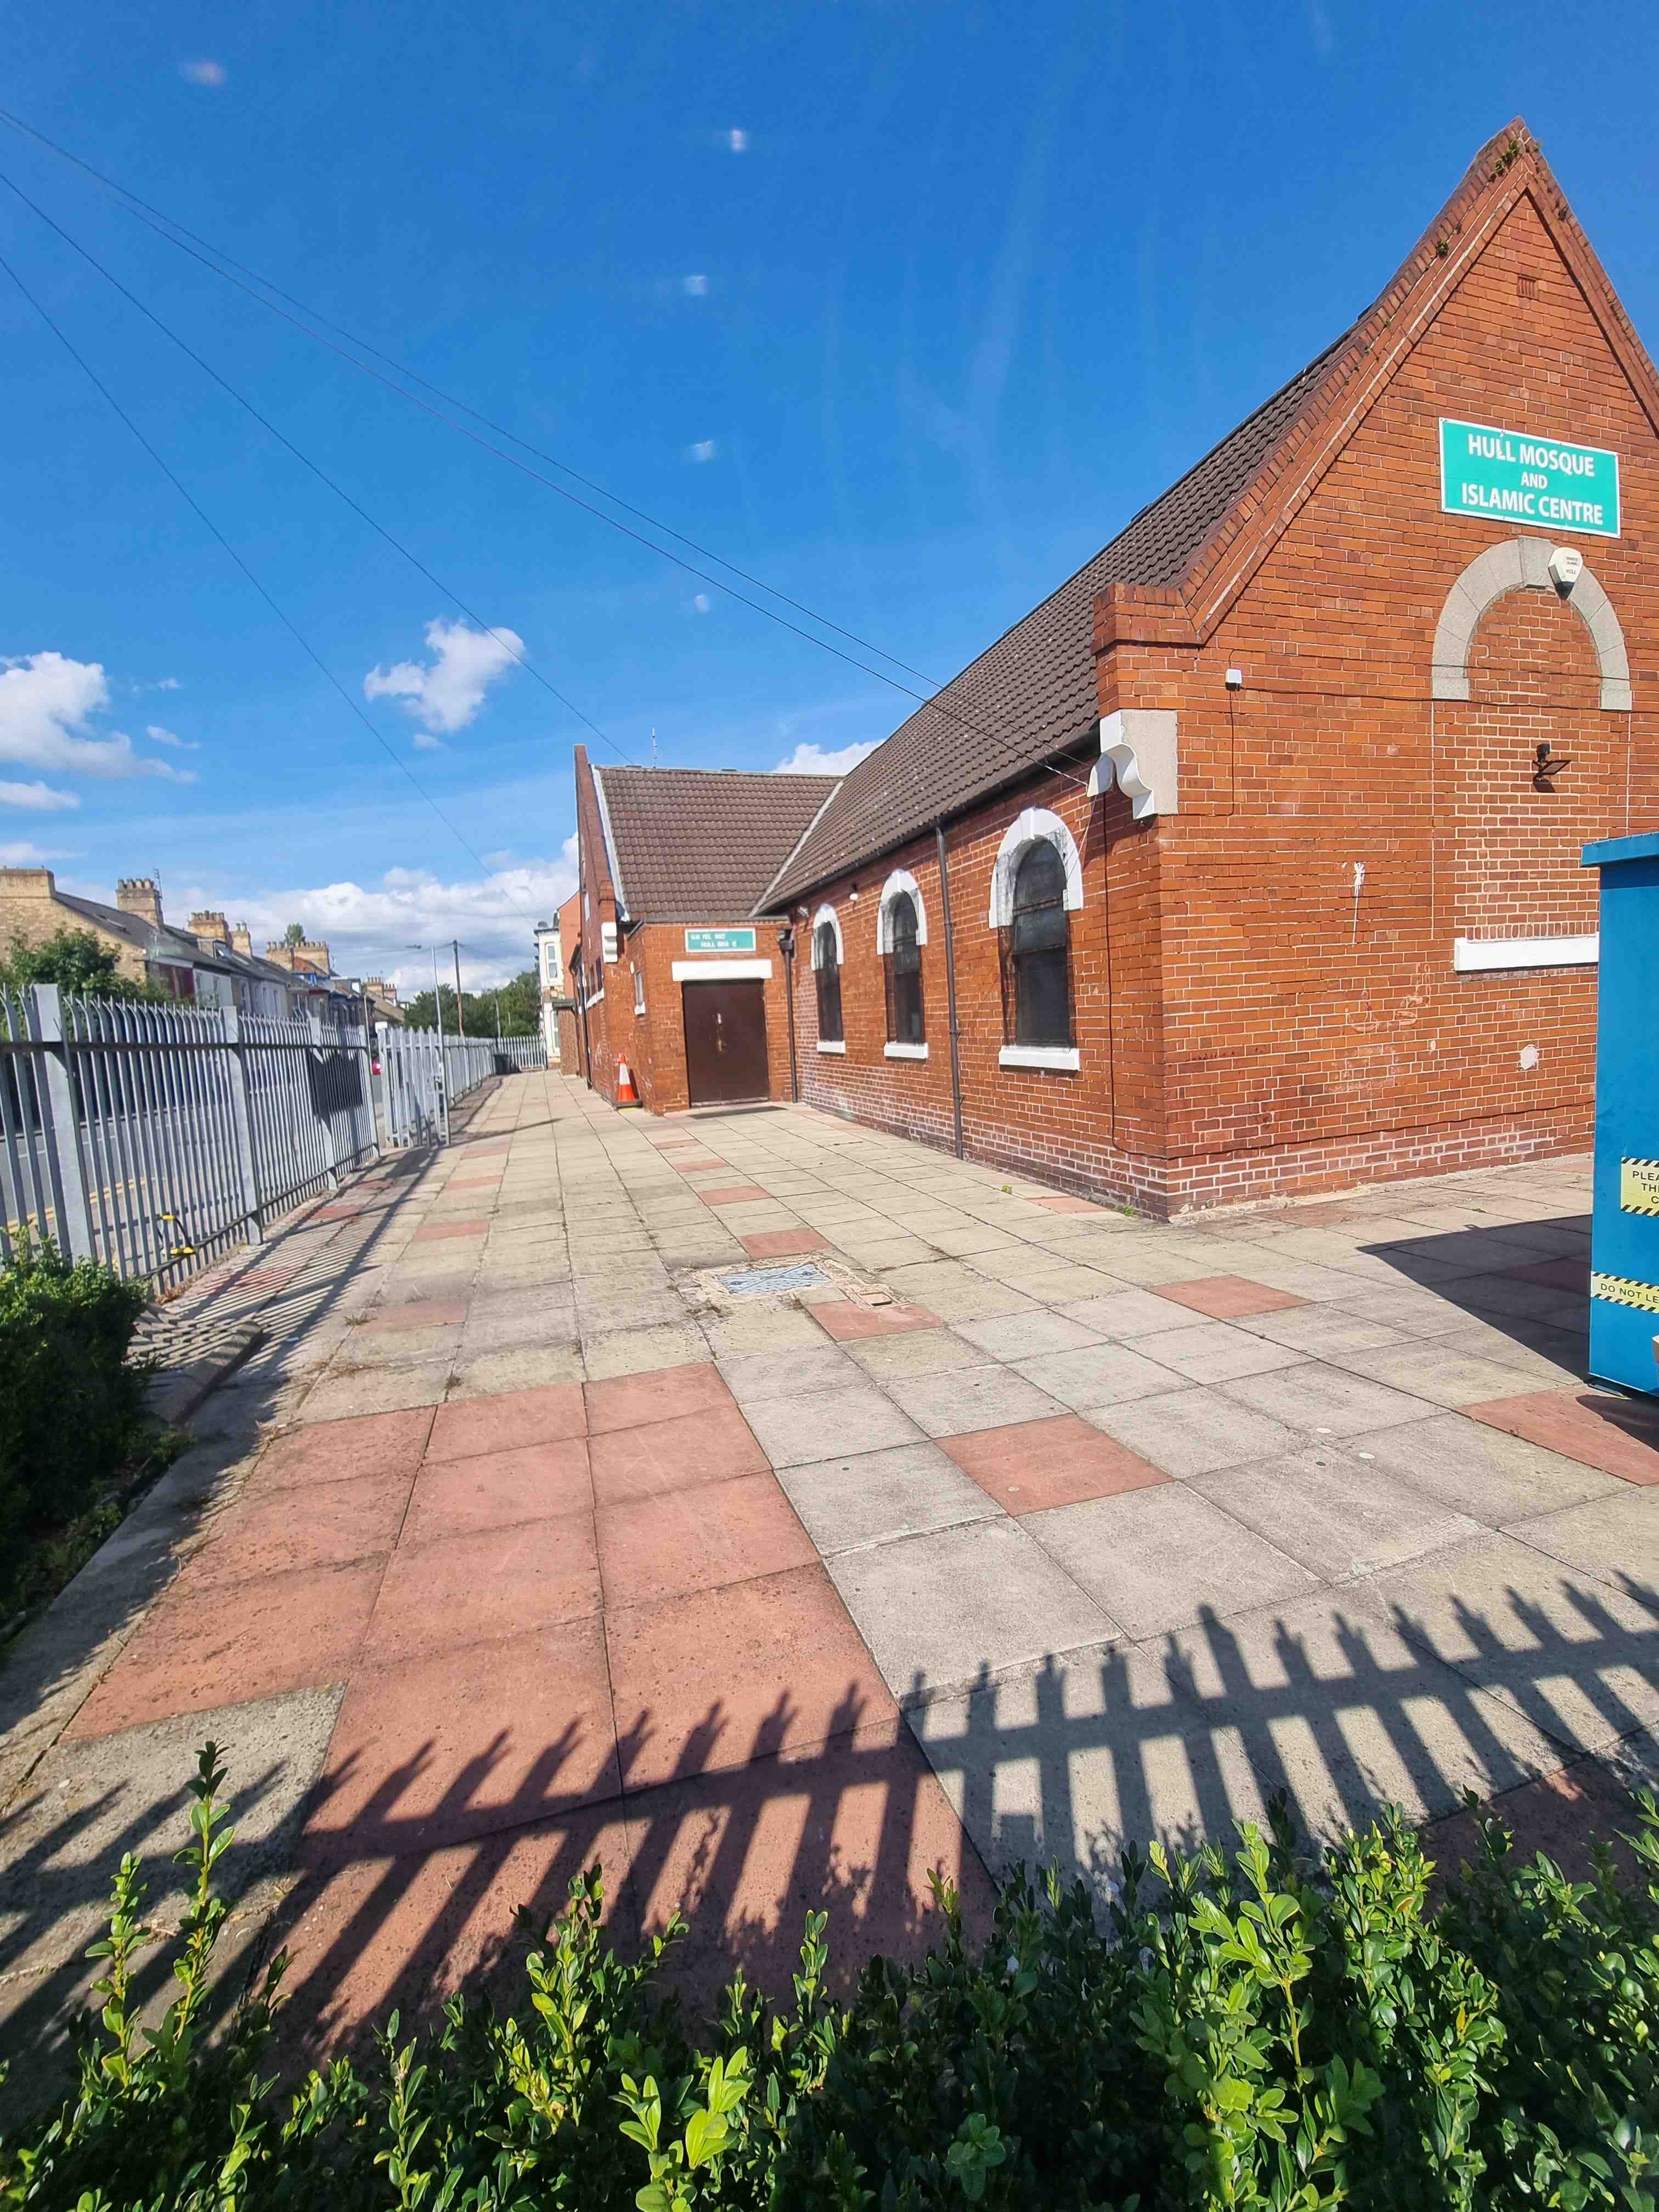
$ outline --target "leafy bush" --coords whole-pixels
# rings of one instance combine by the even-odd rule
[[[0,2206],[182,2212],[284,2207],[682,2212],[709,2207],[925,2212],[967,2205],[1128,2212],[1128,2208],[1611,2207],[1651,2212],[1659,2014],[1659,1814],[1649,1800],[1634,1846],[1644,1887],[1621,1891],[1603,1852],[1595,1881],[1572,1884],[1546,1860],[1512,1868],[1505,1832],[1487,1822],[1485,1856],[1448,1905],[1428,1907],[1429,1862],[1395,1816],[1305,1863],[1282,1828],[1188,1857],[1125,1854],[1121,1889],[1103,1928],[1082,1887],[1009,1885],[981,1956],[970,1955],[954,1895],[941,1887],[945,1940],[916,1969],[875,1960],[844,2008],[826,1999],[822,1917],[810,1914],[791,2005],[775,2010],[738,1979],[701,2045],[654,1984],[674,1929],[636,1963],[617,1958],[600,1933],[598,1869],[572,1883],[568,1910],[530,1951],[520,2014],[458,1996],[422,2034],[390,2017],[360,2064],[341,2057],[279,2089],[264,2069],[285,1964],[279,1957],[216,2047],[203,2040],[204,1989],[225,1906],[212,1894],[212,1866],[229,1839],[216,1747],[205,1747],[191,1790],[193,1899],[177,1939],[176,1995],[159,2026],[139,2031],[130,1990],[145,1930],[136,1862],[118,1874],[95,2016],[82,2023],[79,2090],[51,2120],[0,2151]]]
[[[165,999],[169,995],[145,983],[133,981],[118,973],[118,955],[90,929],[62,928],[41,943],[32,945],[14,935],[8,952],[0,957],[0,989],[15,994],[37,983],[54,983],[66,994],[128,1000]]]
[[[146,1370],[128,1362],[133,1334],[147,1298],[145,1290],[90,1261],[70,1264],[50,1242],[33,1243],[24,1236],[0,1275],[0,1615],[21,1586],[27,1553],[40,1540],[97,1502],[100,1487],[131,1458],[143,1436]]]

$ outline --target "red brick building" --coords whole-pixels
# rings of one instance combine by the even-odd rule
[[[756,916],[755,905],[835,788],[833,777],[592,766],[580,747],[575,756],[580,889],[573,903],[575,939],[566,957],[576,1056],[564,1064],[588,1078],[611,1103],[621,1103],[624,1066],[639,1102],[654,1112],[791,1096],[793,1079],[787,963],[777,924]]]
[[[1341,337],[834,788],[754,907],[793,924],[799,1091],[808,1103],[1164,1213],[1229,1200],[1528,1157],[1586,1143],[1593,1105],[1596,890],[1577,862],[1583,842],[1659,827],[1659,379],[1534,141],[1518,121],[1492,141],[1376,303]]]

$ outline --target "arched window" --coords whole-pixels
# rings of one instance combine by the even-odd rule
[[[907,891],[897,892],[885,909],[885,933],[887,939],[886,982],[888,1037],[894,1043],[919,1046],[926,1042],[918,917],[915,899]]]
[[[837,932],[833,918],[819,922],[814,931],[813,952],[820,1043],[839,1042],[844,1040],[840,981],[840,949]]]
[[[1011,1042],[1020,1046],[1070,1047],[1073,1043],[1065,864],[1054,843],[1043,839],[1030,844],[1019,860],[1013,878],[1011,916],[1006,940],[1005,1007]]]

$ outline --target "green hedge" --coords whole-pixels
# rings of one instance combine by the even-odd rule
[[[118,1876],[96,2017],[83,2027],[79,2092],[48,2122],[0,2148],[0,2205],[60,2208],[422,2208],[427,2212],[726,2207],[917,2212],[933,2208],[1394,2207],[1650,2208],[1659,2111],[1655,2046],[1659,2021],[1659,1814],[1648,1800],[1635,1846],[1640,1882],[1621,1889],[1602,1850],[1594,1882],[1572,1883],[1546,1860],[1514,1867],[1504,1832],[1486,1823],[1485,1855],[1446,1903],[1430,1909],[1429,1867],[1414,1833],[1393,1817],[1306,1863],[1283,1829],[1188,1857],[1125,1855],[1120,1892],[1103,1925],[1083,1889],[1016,1881],[1003,1892],[983,1954],[972,1955],[948,1889],[942,1942],[917,1968],[874,1961],[846,2006],[826,1999],[822,1918],[810,1915],[792,2004],[775,2011],[738,1980],[700,2039],[657,1984],[668,1937],[637,1963],[615,1955],[600,1933],[598,1871],[573,1883],[565,1916],[534,1942],[514,2012],[459,1996],[418,2030],[391,2016],[364,2057],[276,2082],[268,2047],[283,1960],[214,2049],[199,2041],[205,1977],[225,1908],[212,1894],[211,1864],[228,1838],[216,1748],[207,1746],[192,1790],[193,1907],[176,1942],[178,1994],[158,2030],[137,2031],[128,1984],[144,1935],[135,1863]]]
[[[146,1371],[127,1363],[133,1334],[148,1298],[145,1289],[89,1261],[71,1265],[50,1242],[34,1243],[23,1237],[0,1274],[0,1618],[10,1609],[25,1582],[29,1553],[42,1535],[74,1520],[94,1504],[102,1486],[130,1460],[143,1439]]]

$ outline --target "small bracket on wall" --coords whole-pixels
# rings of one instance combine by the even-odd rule
[[[1101,758],[1090,775],[1091,795],[1100,796],[1115,783],[1131,800],[1133,819],[1139,821],[1178,812],[1177,713],[1168,709],[1120,709],[1101,719]]]

